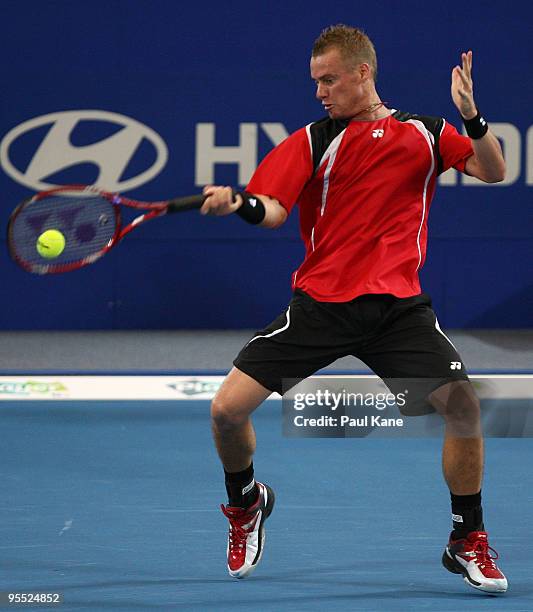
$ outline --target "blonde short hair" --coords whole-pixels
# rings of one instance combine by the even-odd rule
[[[374,45],[364,31],[358,28],[347,26],[343,24],[337,24],[324,29],[314,43],[312,50],[312,58],[324,53],[332,48],[336,48],[340,51],[342,58],[354,66],[364,62],[370,66],[374,80],[377,81],[377,59]]]

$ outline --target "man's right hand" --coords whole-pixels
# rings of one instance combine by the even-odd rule
[[[233,199],[233,191],[231,187],[224,186],[206,185],[203,190],[203,194],[208,197],[200,209],[200,213],[204,215],[225,216],[234,213],[242,204],[242,198],[237,194],[235,202]]]
[[[204,187],[203,192],[208,197],[200,209],[200,213],[204,215],[225,216],[233,213],[238,210],[243,203],[242,197],[237,193],[235,201],[233,201],[233,188],[226,186],[220,186],[208,185]],[[254,194],[260,197],[265,207],[266,212],[265,217],[259,226],[274,229],[282,225],[287,218],[288,214],[285,208],[275,199],[263,194]]]

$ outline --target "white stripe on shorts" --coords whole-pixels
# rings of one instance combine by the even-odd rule
[[[247,346],[252,342],[259,338],[268,338],[278,334],[286,330],[290,325],[290,305],[285,313],[286,317],[286,324],[282,327],[268,334],[255,336],[248,342],[246,346]]]
[[[441,329],[437,318],[435,314],[435,327],[440,334],[450,343],[453,348],[457,351],[457,349],[450,339],[446,335]]]

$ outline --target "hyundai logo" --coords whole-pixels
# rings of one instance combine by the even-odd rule
[[[26,121],[9,131],[0,144],[0,163],[7,174],[19,183],[38,191],[54,188],[59,186],[45,182],[46,177],[78,164],[89,162],[95,164],[99,171],[95,185],[110,191],[127,191],[146,183],[159,174],[166,164],[168,157],[168,150],[164,141],[154,130],[134,119],[117,113],[97,110],[77,110],[46,114]],[[83,146],[73,146],[70,137],[78,123],[86,120],[104,122],[124,126],[119,131],[95,143]],[[32,130],[47,125],[51,126],[36,150],[25,169],[17,168],[10,158],[10,147],[18,139]],[[148,140],[155,149],[156,158],[152,165],[135,176],[121,180],[121,176],[144,139]]]

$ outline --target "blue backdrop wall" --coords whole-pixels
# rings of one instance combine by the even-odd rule
[[[505,183],[493,186],[469,183],[452,172],[443,176],[432,207],[428,256],[422,279],[424,289],[432,295],[442,325],[449,327],[524,327],[533,325],[532,238],[533,133],[531,60],[533,43],[529,30],[533,9],[531,3],[434,3],[405,1],[269,2],[183,3],[161,0],[30,1],[26,3],[3,1],[0,161],[1,213],[4,227],[13,205],[44,186],[73,182],[94,183],[144,200],[197,192],[206,181],[244,185],[259,160],[288,133],[323,115],[308,73],[309,48],[323,26],[342,22],[363,27],[375,42],[379,63],[378,92],[394,108],[445,117],[457,126],[460,122],[450,97],[450,73],[462,50],[474,49],[475,98],[503,144],[509,170]],[[290,276],[303,257],[296,214],[277,232],[245,226],[238,218],[212,219],[192,213],[150,222],[97,264],[71,274],[41,277],[27,274],[10,261],[3,243],[0,258],[3,297],[0,309],[0,329],[212,328],[261,327],[283,310],[290,295]]]

